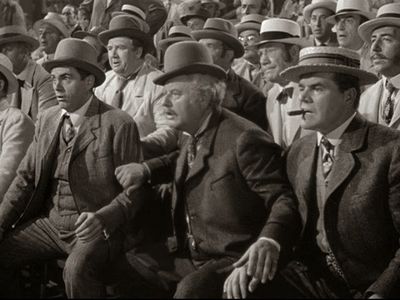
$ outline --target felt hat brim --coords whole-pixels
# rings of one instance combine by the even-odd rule
[[[226,80],[227,75],[225,71],[219,66],[205,63],[194,63],[196,64],[191,64],[174,70],[163,74],[154,79],[153,82],[158,85],[163,85],[169,80],[175,77],[182,75],[187,75],[199,73],[202,74],[206,74],[217,78],[221,80]]]
[[[44,24],[48,24],[54,27],[66,38],[70,36],[70,32],[66,26],[62,24],[61,25],[61,21],[50,19],[40,19],[42,20],[38,20],[33,26],[34,30],[37,32],[39,32],[40,27]]]
[[[226,6],[225,4],[220,1],[218,2],[211,2],[201,3],[201,5],[208,4],[217,4],[219,9],[221,10],[225,8]]]
[[[310,41],[304,38],[281,38],[283,39],[264,40],[261,41],[255,46],[259,47],[265,44],[270,43],[280,43],[296,45],[300,46],[302,48],[308,47],[314,45]]]
[[[17,35],[6,37],[0,37],[0,45],[3,45],[8,43],[21,42],[28,44],[31,48],[32,51],[38,48],[39,46],[39,41],[28,35],[16,34]]]
[[[77,38],[82,39],[88,36],[94,37],[96,38],[99,36],[97,35],[87,31],[77,31],[73,33],[72,36],[73,37]]]
[[[11,94],[16,92],[19,86],[18,83],[17,79],[14,75],[9,69],[4,66],[0,64],[0,73],[3,74],[6,79],[8,83],[8,87],[7,94]]]
[[[313,3],[312,3],[308,5],[304,8],[303,13],[304,18],[308,24],[310,22],[312,11],[317,8],[325,8],[333,12],[333,14],[335,13],[337,4],[335,3],[337,2],[329,1],[323,1],[325,2]]]
[[[69,66],[84,70],[94,75],[95,77],[95,88],[103,83],[105,79],[105,75],[104,71],[100,69],[100,67],[90,63],[80,60],[76,58],[68,58],[64,59],[60,58],[61,59],[57,59],[50,61],[44,62],[42,66],[43,66],[46,71],[50,73],[53,68],[60,67]]]
[[[381,17],[383,18],[379,18],[373,19],[364,23],[359,26],[358,31],[358,32],[360,36],[365,42],[370,43],[370,39],[373,31],[378,28],[385,26],[391,26],[400,27],[400,18],[392,17]]]
[[[159,41],[158,46],[162,51],[164,51],[171,45],[177,42],[186,41],[192,41],[193,39],[189,37],[179,36],[181,37],[177,37],[167,38]]]
[[[333,65],[333,64],[322,63],[320,64],[310,64],[298,65],[290,67],[281,72],[280,76],[287,80],[294,82],[299,82],[301,76],[305,74],[318,73],[334,73],[345,74],[353,76],[359,79],[361,85],[366,85],[375,83],[378,79],[377,76],[372,73],[356,68],[344,66]]]
[[[193,37],[197,40],[204,39],[209,39],[207,38],[213,39],[220,40],[225,43],[231,48],[233,49],[234,53],[234,57],[237,58],[242,57],[244,53],[244,48],[243,46],[238,39],[226,33],[214,30],[202,29],[204,30],[200,30],[194,31],[192,33]]]
[[[151,48],[152,42],[150,35],[140,30],[138,30],[131,28],[119,28],[121,29],[108,30],[101,32],[98,36],[102,44],[106,47],[107,47],[108,42],[111,38],[118,37],[127,37],[138,40],[143,44],[144,51],[146,52]]]

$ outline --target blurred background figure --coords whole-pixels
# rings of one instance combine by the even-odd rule
[[[188,0],[190,1],[185,1],[180,4],[178,8],[178,12],[180,17],[180,21],[183,25],[188,26],[192,30],[200,30],[204,27],[205,22],[209,16],[208,12],[201,4],[198,0]]]
[[[210,17],[219,17],[220,15],[221,10],[223,10],[224,9],[226,5],[220,0],[201,0],[201,5],[204,9],[208,11],[209,18]]]
[[[83,7],[80,7],[78,10],[77,22],[79,27],[79,29],[75,31],[81,30],[83,31],[87,31],[89,30],[90,20],[90,12],[87,8]]]
[[[62,16],[65,24],[70,31],[72,31],[77,23],[78,12],[78,8],[76,6],[69,4],[62,9]]]
[[[13,0],[0,0],[0,27],[6,26],[9,25],[19,25],[26,26],[24,13],[19,3]]]

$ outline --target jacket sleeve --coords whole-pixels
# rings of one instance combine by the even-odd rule
[[[239,138],[237,145],[236,154],[239,167],[250,189],[257,194],[263,199],[266,210],[269,214],[259,235],[259,238],[263,237],[272,238],[280,244],[282,251],[290,251],[295,241],[297,241],[301,226],[297,200],[291,188],[284,170],[284,163],[281,148],[269,140],[268,135],[259,130],[249,130]]]
[[[247,101],[245,101],[243,109],[243,117],[247,118],[259,126],[264,130],[267,131],[268,127],[268,124],[266,112],[266,98],[260,90],[256,89],[256,91],[248,97]]]
[[[37,89],[38,89],[38,113],[42,112],[46,109],[50,107],[54,106],[58,104],[52,84],[51,76],[44,71],[44,68],[42,77],[39,82]]]
[[[34,132],[34,125],[31,119],[18,110],[10,110],[8,116],[4,121],[1,140],[2,140],[0,158],[0,202],[1,202],[11,183],[15,177],[17,169],[27,150],[33,138]]]
[[[146,199],[142,195],[142,190],[138,189],[129,196],[124,192],[122,192],[115,197],[109,204],[103,207],[96,212],[105,227],[109,232],[113,232],[115,229],[131,220],[140,210],[144,204]],[[119,166],[133,162],[138,162],[142,161],[142,150],[138,130],[135,121],[131,120],[122,124],[117,130],[113,141],[114,163],[115,168]]]

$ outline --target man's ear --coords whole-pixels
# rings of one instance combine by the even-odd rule
[[[89,74],[91,75],[88,75],[85,79],[87,85],[90,89],[94,88],[95,82],[95,76],[93,74]]]
[[[5,86],[5,81],[1,79],[0,80],[0,96],[8,94],[6,93],[8,92],[4,90]]]
[[[344,93],[345,100],[346,102],[351,101],[354,103],[356,101],[357,93],[355,88],[352,88],[345,90]]]
[[[137,58],[139,59],[142,58],[143,52],[143,47],[136,47],[135,53]]]
[[[289,48],[289,52],[290,58],[292,63],[297,63],[299,58],[300,47],[297,45],[293,45]]]

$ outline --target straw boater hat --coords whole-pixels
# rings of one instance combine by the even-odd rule
[[[325,8],[331,11],[332,11],[333,15],[335,13],[337,4],[336,1],[332,0],[312,0],[311,4],[308,5],[304,7],[303,12],[304,19],[305,19],[307,23],[309,23],[311,18],[311,15],[314,9],[321,8]]]
[[[369,20],[370,19],[374,17],[374,14],[370,12],[369,5],[368,1],[364,0],[338,0],[337,6],[336,7],[336,11],[334,15],[327,18],[326,20],[328,23],[335,24],[336,22],[336,18],[340,16],[350,14],[354,14],[362,16]]]
[[[205,46],[195,41],[183,41],[172,45],[166,50],[164,62],[165,60],[164,69],[165,73],[154,79],[154,83],[158,85],[164,85],[168,80],[181,75],[188,75],[197,73],[210,75],[222,80],[226,80],[226,72],[220,67],[214,64],[211,55]]]
[[[162,51],[165,51],[168,47],[177,42],[183,41],[194,40],[193,36],[191,34],[191,30],[189,27],[185,26],[174,26],[170,28],[168,35],[168,37],[164,39],[159,41],[158,46]]]
[[[201,4],[213,3],[214,4],[218,5],[219,9],[221,10],[225,8],[227,6],[224,3],[219,0],[201,0]]]
[[[185,1],[181,3],[178,7],[178,12],[180,20],[184,26],[185,25],[186,25],[188,20],[195,17],[200,18],[206,21],[209,16],[208,11],[203,8],[198,0],[191,0],[189,1]]]
[[[150,27],[146,21],[147,11],[147,7],[146,2],[148,1],[138,0],[123,0],[122,3],[121,11],[117,11],[112,13],[112,17],[118,16],[121,15],[130,15],[141,20],[143,22],[142,26],[145,27],[143,31],[148,32],[150,31]]]
[[[48,12],[48,14],[42,19],[36,22],[33,26],[33,27],[36,32],[39,32],[40,27],[45,24],[48,24],[52,26],[58,30],[64,37],[65,38],[70,36],[70,32],[60,15],[54,12]]]
[[[370,43],[370,38],[373,31],[378,28],[384,26],[391,26],[400,27],[400,3],[391,3],[380,7],[377,13],[377,17],[360,25],[358,31],[360,36],[365,42]]]
[[[147,29],[149,28],[145,26],[148,25],[143,21],[136,17],[128,15],[120,15],[111,19],[108,30],[101,32],[98,36],[103,45],[107,46],[108,42],[111,38],[118,37],[127,37],[138,40],[143,46],[145,52],[147,52],[151,46],[152,41]]]
[[[297,22],[291,20],[280,18],[271,18],[263,21],[261,25],[260,36],[261,40],[258,44],[259,47],[264,44],[273,42],[289,44],[297,45],[303,47],[311,46],[311,42],[307,41],[306,39],[300,38],[301,31],[300,26]]]
[[[25,27],[23,26],[15,25],[12,25],[8,26],[0,27],[0,45],[17,42],[22,42],[30,46],[30,47],[32,51],[39,47],[39,44],[38,40],[34,39],[33,37],[29,36]]]
[[[12,72],[13,68],[12,62],[11,62],[7,56],[1,53],[0,54],[0,72],[6,79],[8,83],[8,86],[7,95],[11,94],[16,92],[19,86],[18,83],[17,79]]]
[[[231,48],[234,52],[236,58],[243,56],[244,52],[243,46],[238,39],[238,34],[237,30],[233,24],[229,21],[221,18],[209,18],[205,23],[202,30],[197,30],[192,32],[192,34],[196,40],[205,39],[213,39],[220,40]]]
[[[299,82],[301,76],[305,74],[316,73],[320,72],[325,73],[335,73],[351,75],[359,79],[360,85],[365,85],[375,83],[378,79],[374,74],[360,69],[360,61],[358,53],[349,49],[334,47],[308,47],[300,50],[300,56],[298,65],[287,68],[280,74],[284,79],[295,82]]]
[[[60,41],[56,49],[54,60],[45,62],[43,63],[43,67],[50,73],[53,68],[58,67],[68,66],[77,68],[89,72],[95,76],[95,86],[99,86],[103,83],[105,79],[105,75],[101,68],[98,65],[96,60],[97,56],[96,49],[88,43],[80,39],[74,38],[68,38]]]
[[[235,26],[239,35],[242,31],[249,30],[255,30],[259,32],[260,32],[262,22],[266,19],[266,17],[262,15],[256,14],[250,14],[248,15],[244,15],[241,19],[240,23],[236,24]]]

